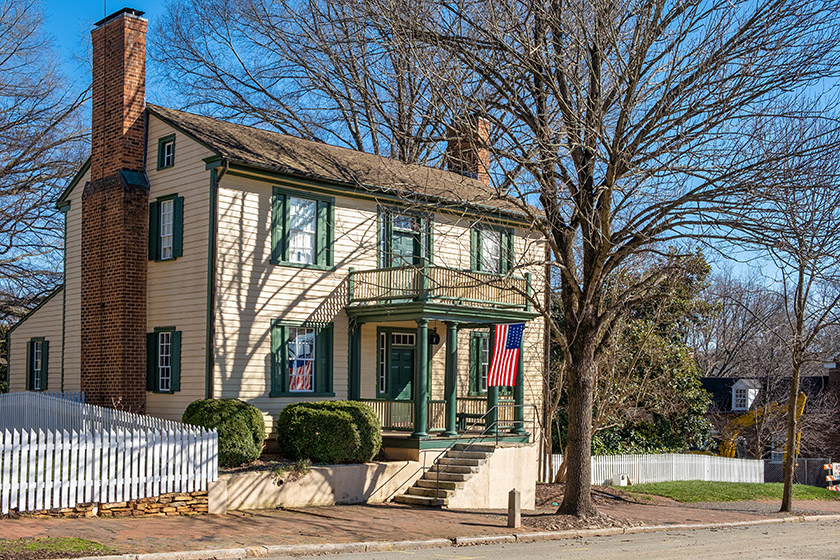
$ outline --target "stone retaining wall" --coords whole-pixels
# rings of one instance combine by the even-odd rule
[[[56,509],[26,514],[30,517],[68,517],[72,518],[89,517],[106,517],[110,516],[119,517],[156,517],[172,515],[185,515],[206,514],[208,510],[208,491],[187,493],[174,493],[166,494],[156,497],[146,498],[124,502],[103,504],[93,503],[79,504],[73,508]]]

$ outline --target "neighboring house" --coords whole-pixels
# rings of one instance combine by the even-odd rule
[[[503,392],[530,427],[541,404],[546,341],[544,324],[532,302],[544,300],[546,245],[518,204],[494,192],[487,182],[487,156],[466,141],[449,143],[450,166],[460,173],[414,165],[144,103],[146,21],[136,10],[124,9],[98,23],[93,31],[92,154],[57,202],[66,219],[65,284],[13,328],[10,335],[10,390],[83,390],[87,402],[178,420],[189,402],[205,398],[241,398],[263,410],[269,423],[286,404],[302,400],[357,399],[373,404],[387,429],[408,429],[413,435],[393,445],[415,448],[434,447],[433,431],[455,435],[457,419],[470,421],[496,403],[497,393],[486,389],[491,324],[526,322],[518,386]],[[511,436],[523,440],[521,422]],[[501,415],[514,421],[512,408]]]
[[[786,434],[786,418],[787,410],[785,406],[790,397],[790,378],[750,378],[706,377],[701,379],[702,386],[712,397],[708,417],[723,440],[729,435],[737,436],[737,456],[767,457],[772,461],[781,461]],[[834,374],[823,376],[808,376],[800,378],[800,391],[806,395],[806,406],[803,421],[806,431],[814,431],[816,423],[809,420],[816,415],[825,416],[836,406],[836,380]],[[833,447],[827,438],[817,444],[824,449]]]

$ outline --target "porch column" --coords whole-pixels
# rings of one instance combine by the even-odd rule
[[[427,411],[428,401],[427,397],[428,389],[427,385],[428,363],[428,319],[418,319],[417,324],[414,381],[414,431],[411,437],[422,438],[428,437],[427,428]]]
[[[350,400],[359,400],[361,392],[361,324],[351,318],[349,326],[349,345],[350,361],[348,396]]]
[[[523,357],[524,351],[524,333],[523,335],[523,342],[520,349],[517,362],[517,374],[514,389],[514,427],[512,431],[515,434],[525,434],[527,433],[524,427],[524,361]]]
[[[446,348],[445,395],[445,429],[444,436],[457,436],[456,424],[457,408],[457,364],[458,322],[446,322],[447,335]]]
[[[487,386],[487,409],[488,413],[485,417],[485,434],[494,435],[498,433],[498,386]],[[492,354],[495,348],[495,328],[490,328],[491,333],[489,346],[490,348],[490,361],[492,365]]]

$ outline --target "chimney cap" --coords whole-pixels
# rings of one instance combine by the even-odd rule
[[[146,13],[144,12],[133,8],[125,7],[118,11],[111,14],[99,21],[93,25],[97,28],[123,15],[128,15],[140,18]]]

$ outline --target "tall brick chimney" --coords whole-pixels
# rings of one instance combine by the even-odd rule
[[[450,126],[448,131],[447,160],[448,169],[453,172],[477,179],[488,185],[490,181],[489,171],[490,159],[489,144],[490,124],[487,120],[477,116],[472,116]]]
[[[90,182],[85,186],[82,200],[81,378],[81,387],[88,403],[136,412],[145,412],[146,401],[145,384],[146,276],[148,248],[148,180],[145,174],[145,43],[147,24],[140,11],[125,8],[96,23],[92,33],[93,60]]]

